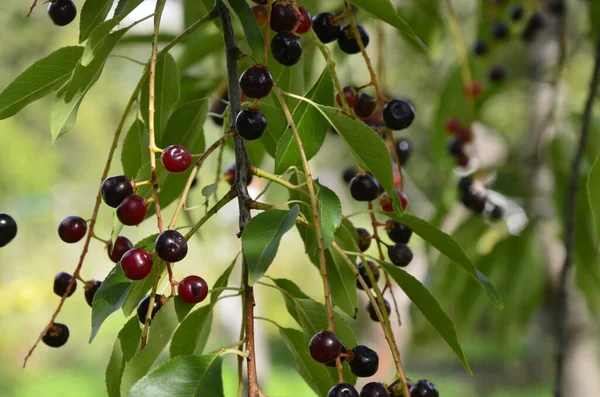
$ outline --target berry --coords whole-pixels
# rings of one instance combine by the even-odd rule
[[[14,219],[9,215],[4,213],[0,213],[0,247],[5,246],[13,240],[17,233],[17,225]]]
[[[393,130],[402,130],[408,128],[412,123],[414,121],[415,115],[414,109],[411,103],[405,100],[399,99],[395,99],[386,103],[383,109],[383,119],[387,127]]]
[[[327,366],[332,367],[336,367],[337,363],[336,359],[331,361],[324,364]],[[348,350],[346,346],[342,344],[341,349],[341,353],[339,354],[344,354],[348,353]],[[340,357],[340,361],[343,363],[346,359],[345,355],[344,357]]]
[[[358,264],[358,270],[360,275],[364,281],[368,288],[372,288],[373,286],[369,277],[367,270],[362,262]],[[378,267],[371,261],[367,261],[367,264],[372,274],[375,281],[378,281],[380,275]],[[362,290],[364,289],[361,283],[357,279],[357,285],[356,283],[358,289]]]
[[[64,272],[60,272],[55,275],[53,287],[53,291],[57,296],[62,297],[64,296],[71,281],[73,277],[69,274]],[[76,281],[67,296],[68,298],[75,292],[77,285]]]
[[[378,322],[379,322],[379,318],[378,318],[375,310],[371,302],[369,302],[367,307],[367,311],[369,316],[373,321]],[[384,300],[385,312],[383,311],[381,307],[380,308],[381,314],[388,317],[391,313],[391,308],[389,303],[385,298]]]
[[[471,188],[473,183],[473,177],[469,175],[470,176],[465,176],[461,177],[458,184],[458,188],[462,191],[465,192],[470,191]]]
[[[93,299],[98,290],[102,284],[101,281],[96,280],[92,280],[90,284],[86,284],[84,293],[86,301],[90,307],[92,307]]]
[[[344,170],[342,174],[343,179],[346,183],[350,183],[353,178],[358,175],[358,169],[355,167],[349,167]]]
[[[401,165],[404,166],[408,161],[412,153],[412,145],[409,139],[403,138],[399,138],[395,143],[396,152]]]
[[[115,263],[118,263],[126,252],[133,248],[133,245],[130,240],[122,236],[118,236],[115,241],[114,249],[111,242],[107,245],[108,255],[111,261]]]
[[[496,66],[491,68],[488,72],[488,76],[489,80],[495,83],[498,83],[503,82],[506,78],[506,68],[502,66]]]
[[[457,164],[462,167],[466,167],[469,163],[470,161],[469,157],[465,155],[462,155],[457,158]]]
[[[481,213],[485,210],[486,199],[475,194],[469,190],[461,192],[461,200],[464,206],[470,209],[476,213]]]
[[[344,383],[342,384],[338,384],[332,387],[328,392],[327,397],[360,397],[357,391],[354,387],[349,384]]]
[[[447,146],[448,151],[451,156],[456,157],[460,157],[458,156],[464,155],[463,146],[463,142],[455,137],[452,137],[448,139]]]
[[[374,351],[366,346],[362,345],[359,345],[352,349],[353,356],[348,363],[353,374],[359,377],[368,377],[372,376],[377,372],[379,363],[378,354]]]
[[[187,243],[183,235],[181,235],[178,231],[172,230],[167,230],[161,233],[160,233],[155,242],[155,248],[159,257],[169,263],[178,262],[186,257],[188,250]]]
[[[254,65],[242,73],[239,81],[242,92],[249,98],[263,98],[269,94],[273,86],[273,77],[267,68],[261,65]]]
[[[264,26],[267,22],[268,18],[268,10],[265,6],[261,4],[262,5],[252,6],[251,10],[254,16],[256,22],[259,27],[260,27]]]
[[[371,234],[365,229],[363,228],[357,228],[356,230],[358,234],[358,245],[361,252],[364,252],[370,247],[372,238]]]
[[[358,99],[359,95],[357,88],[352,86],[347,86],[342,89],[342,91],[344,96],[349,107],[352,108],[356,107],[358,103]],[[336,95],[336,102],[341,108],[342,103],[339,91]]]
[[[427,380],[420,380],[414,384],[410,389],[410,397],[439,397],[439,393],[434,384]]]
[[[223,180],[230,184],[231,185],[233,185],[235,181],[236,171],[236,166],[235,164],[231,164],[226,170],[223,176]],[[253,175],[249,173],[247,177],[247,186],[248,184],[249,186],[252,181],[253,177]]]
[[[133,194],[133,187],[129,179],[122,175],[110,177],[103,181],[101,188],[103,200],[109,207],[117,208],[122,203],[124,199]]]
[[[329,331],[320,331],[311,338],[308,347],[311,356],[316,362],[325,363],[335,360],[341,353],[341,343],[335,334]]]
[[[495,205],[494,206],[491,212],[490,213],[490,218],[493,220],[498,220],[504,217],[504,210],[501,206]]]
[[[126,198],[117,208],[117,216],[121,223],[128,226],[134,226],[139,224],[145,219],[147,212],[147,208],[145,200],[141,196],[135,195],[131,195]]]
[[[305,34],[311,29],[312,25],[312,21],[311,16],[308,10],[304,7],[299,7],[298,9],[300,13],[297,17],[297,23],[293,33],[300,34]]]
[[[459,120],[455,118],[451,118],[446,120],[444,126],[444,130],[449,134],[455,134],[461,129],[461,125]]]
[[[491,34],[495,39],[499,40],[503,40],[507,38],[509,34],[509,30],[508,26],[506,22],[499,20],[501,21],[497,21],[492,25],[491,30]]]
[[[302,47],[299,38],[290,33],[279,33],[271,40],[271,46],[273,57],[281,64],[285,66],[291,66],[296,64],[299,60],[302,54]]]
[[[184,147],[180,145],[171,145],[164,149],[161,155],[161,161],[164,167],[168,172],[173,173],[182,173],[186,171],[191,165],[192,159],[190,152]]]
[[[412,230],[408,227],[396,221],[392,220],[388,220],[385,225],[385,228],[388,236],[393,242],[398,243],[407,244],[412,236]]]
[[[126,252],[121,259],[120,264],[124,274],[128,278],[132,280],[141,280],[147,277],[151,271],[153,264],[152,256],[145,249],[139,248],[135,248]]]
[[[358,100],[354,108],[354,114],[362,119],[366,119],[366,118],[371,116],[375,113],[375,109],[377,109],[377,99],[371,95],[362,93],[358,96]]]
[[[372,382],[365,385],[361,390],[360,397],[389,397],[390,395],[386,387],[382,384],[378,382]]]
[[[516,4],[510,7],[509,13],[511,20],[516,21],[517,21],[521,20],[524,14],[524,10],[521,4]]]
[[[55,24],[59,26],[63,26],[67,25],[72,22],[75,18],[77,14],[77,8],[72,0],[51,0],[51,1],[47,8],[47,12],[51,19]]]
[[[475,55],[479,56],[483,56],[487,54],[488,50],[488,44],[484,41],[480,39],[475,42],[475,43],[473,47],[473,51]]]
[[[395,265],[401,267],[405,267],[409,265],[413,258],[413,254],[412,251],[408,245],[400,243],[398,243],[392,246],[388,246],[388,256],[391,262]]]
[[[379,198],[379,202],[381,207],[383,211],[388,212],[394,212],[394,203],[386,191]],[[405,193],[400,190],[395,190],[396,193],[401,203],[403,213],[407,209],[408,205],[408,199]]]
[[[54,348],[58,348],[64,345],[67,341],[70,335],[68,327],[64,324],[58,323],[53,323],[45,334],[42,338],[42,342],[48,346]]]
[[[361,48],[360,47],[357,39],[354,35],[351,25],[346,25],[340,31],[337,39],[338,45],[341,51],[348,54],[355,54],[361,52]],[[363,44],[366,49],[370,41],[369,35],[368,34],[362,25],[356,25],[360,38]]]
[[[58,228],[58,232],[60,239],[67,243],[75,243],[81,240],[85,235],[87,231],[87,225],[86,221],[82,218],[77,216],[69,216],[61,221]]]
[[[534,12],[528,20],[526,24],[521,37],[524,41],[529,42],[533,41],[538,32],[545,26],[545,21],[543,16],[538,12]]]
[[[368,174],[361,174],[353,178],[350,182],[350,189],[351,195],[355,200],[360,201],[371,201],[376,199],[378,195],[380,190],[380,186],[376,179],[372,175]]]
[[[470,86],[466,87],[465,88],[465,95],[469,97],[475,98],[481,95],[483,88],[480,82],[476,81],[473,81]]]
[[[322,43],[329,43],[334,41],[337,39],[341,29],[339,23],[332,21],[333,13],[320,13],[314,16],[312,20],[313,28],[314,32]]]
[[[263,114],[254,109],[247,109],[239,112],[236,118],[236,129],[239,136],[246,140],[255,140],[260,138],[265,132],[267,125],[267,121]]]
[[[271,11],[271,21],[270,25],[272,30],[278,33],[285,32],[289,32],[293,30],[296,25],[297,21],[297,16],[291,4],[285,4],[273,3]]]
[[[181,300],[187,303],[191,303],[193,304],[202,302],[206,297],[208,293],[208,286],[205,280],[198,276],[192,276],[188,276],[179,282],[178,289],[178,294]]]
[[[457,138],[458,139],[464,143],[472,142],[473,138],[473,132],[471,128],[467,127],[460,127],[456,133],[455,134]]]
[[[147,314],[149,308],[151,295],[147,295],[140,301],[137,307],[137,312],[138,320],[144,325]],[[153,308],[151,315],[152,320],[158,311],[159,311],[163,304],[163,295],[156,294],[154,298]]]
[[[565,0],[549,0],[547,4],[548,11],[556,15],[562,15],[565,13],[566,9],[566,5]]]

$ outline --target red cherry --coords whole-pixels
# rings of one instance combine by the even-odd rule
[[[166,170],[172,173],[183,173],[191,166],[192,158],[188,150],[184,147],[180,145],[171,145],[164,149],[161,155],[161,160]]]
[[[140,224],[144,219],[146,215],[147,211],[146,203],[144,199],[140,196],[136,195],[131,195],[126,198],[123,201],[117,208],[117,216],[120,221],[125,225],[130,226],[134,226]]]
[[[304,7],[300,7],[297,9],[301,12],[297,16],[297,22],[294,33],[299,34],[304,34],[308,32],[312,27],[312,18],[308,10]]]
[[[482,94],[483,88],[483,87],[481,83],[477,81],[473,81],[469,87],[465,87],[465,95],[469,97],[476,98]]]
[[[344,96],[350,108],[354,108],[358,103],[358,95],[359,95],[358,91],[356,87],[349,86],[345,86],[342,90]],[[336,95],[336,102],[341,108],[342,103],[339,91]]]
[[[458,165],[462,167],[466,167],[469,163],[470,160],[468,156],[464,155],[462,155],[458,157],[457,160]]]
[[[458,132],[461,128],[461,125],[459,120],[455,118],[451,118],[446,120],[444,127],[445,131],[450,134],[454,134]]]
[[[202,302],[208,294],[208,286],[205,280],[198,276],[190,275],[192,276],[188,276],[181,281],[178,286],[178,294],[181,300],[187,303],[191,303],[193,304]]]
[[[61,221],[58,228],[58,232],[59,236],[64,242],[69,243],[75,243],[81,240],[85,235],[87,231],[87,225],[86,221],[82,218],[77,216],[69,216]]]
[[[115,263],[118,263],[126,252],[133,248],[133,245],[131,241],[125,237],[119,236],[115,239],[114,249],[111,242],[107,245],[108,255],[111,260]]]
[[[379,202],[381,207],[383,211],[388,212],[394,212],[393,201],[389,195],[385,191],[379,198]],[[402,210],[405,211],[408,205],[408,198],[404,192],[400,190],[396,190],[396,193],[400,201],[402,206]]]
[[[263,5],[256,5],[251,8],[252,13],[253,12],[255,20],[258,26],[260,27],[264,26],[267,22],[268,18],[268,12],[267,8]]]
[[[457,131],[456,131],[455,135],[457,139],[464,143],[467,143],[472,142],[473,138],[473,133],[471,129],[471,128],[466,127],[462,127]]]
[[[135,248],[126,252],[121,259],[120,263],[124,274],[126,277],[132,280],[141,280],[147,277],[151,271],[153,262],[149,252],[141,248]]]

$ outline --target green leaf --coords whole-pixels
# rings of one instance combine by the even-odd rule
[[[117,216],[116,211],[114,211],[113,214],[113,224],[111,232],[111,237],[110,241],[112,246],[114,247],[115,242],[120,233],[124,226],[120,221]]]
[[[240,20],[248,43],[252,52],[253,59],[258,63],[263,64],[264,62],[264,49],[265,43],[263,35],[256,22],[254,15],[245,0],[229,0],[229,3]]]
[[[297,219],[299,212],[299,208],[297,204],[293,208],[288,211],[282,210],[272,210],[266,211],[251,219],[242,234],[242,243],[244,255],[247,261],[249,270],[249,284],[252,285],[264,275],[274,259],[278,249],[280,241],[284,234],[293,227]]]
[[[203,98],[185,103],[175,110],[169,119],[162,137],[159,142],[160,147],[165,147],[175,144],[183,145],[192,153],[200,153],[204,151],[205,145],[205,141],[203,131],[203,126],[207,116],[208,108],[207,100]]]
[[[222,373],[222,359],[217,355],[207,355],[205,356],[182,356],[174,358],[162,364],[136,383],[129,392],[128,397],[184,397],[223,397]]]
[[[458,335],[454,323],[446,314],[432,295],[417,279],[405,271],[398,267],[383,261],[378,261],[386,270],[403,291],[421,312],[452,349],[460,360],[468,373],[472,375],[472,373],[458,339]]]
[[[113,18],[117,18],[121,20],[124,18],[142,3],[145,0],[119,0],[113,16]]]
[[[41,98],[54,91],[67,81],[72,74],[82,55],[83,51],[83,47],[77,46],[70,46],[61,48],[44,58],[38,60],[8,85],[0,94],[0,119],[4,119],[14,115],[29,104]]]
[[[596,230],[596,243],[599,244],[600,242],[600,156],[598,156],[595,161],[589,174],[587,182],[588,197],[591,210],[595,224]]]
[[[132,317],[125,325],[119,333],[114,345],[110,359],[106,369],[105,378],[108,397],[120,397],[120,386],[122,374],[126,363],[133,357],[138,347],[138,344],[141,337],[141,328],[137,317]]]
[[[589,3],[591,8],[589,14],[593,35],[595,33],[600,25],[600,3],[596,1],[593,1]]]
[[[340,225],[342,220],[342,212],[341,203],[337,195],[330,189],[318,183],[318,190],[317,197],[319,204],[319,218],[323,235],[323,243],[325,250],[333,243],[335,232]]]
[[[128,131],[124,140],[121,155],[121,162],[123,169],[123,173],[130,178],[134,178],[141,167],[146,163],[150,161],[148,138],[148,133],[145,125],[143,121],[137,118],[132,124]]]
[[[94,29],[105,20],[113,4],[113,0],[86,0],[81,10],[80,23],[80,30],[79,43],[85,41]]]
[[[274,158],[276,157],[277,146],[279,141],[287,126],[287,120],[280,106],[273,102],[273,95],[270,95],[262,100],[260,106],[260,110],[268,121],[267,124],[267,128],[260,141],[269,155]]]

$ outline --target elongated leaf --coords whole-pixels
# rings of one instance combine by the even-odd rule
[[[342,220],[342,213],[341,202],[335,193],[330,189],[320,184],[319,185],[319,190],[317,194],[317,198],[319,203],[319,215],[323,236],[323,243],[325,250],[333,243],[335,232],[340,225]]]
[[[274,103],[272,94],[262,100],[260,106],[260,110],[268,121],[267,124],[267,128],[260,141],[269,155],[274,158],[276,157],[277,146],[279,141],[287,126],[287,121],[279,104]]]
[[[73,72],[81,57],[83,52],[83,47],[75,46],[64,47],[37,61],[14,80],[0,93],[0,119],[5,119],[17,113],[27,105],[43,97],[57,89],[67,81]]]
[[[80,43],[86,40],[93,30],[101,23],[105,20],[113,4],[113,0],[86,0],[81,10],[80,23],[80,32],[79,41]]]
[[[262,33],[257,24],[253,13],[245,0],[229,0],[229,2],[234,11],[241,21],[245,36],[252,52],[253,59],[258,63],[264,63],[264,38]]]
[[[299,212],[299,208],[296,204],[293,208],[288,211],[280,210],[270,210],[262,213],[252,219],[245,228],[242,234],[242,239],[243,251],[249,267],[249,284],[252,285],[262,277],[266,272],[274,259],[278,249],[280,241],[284,234],[293,227],[297,219]]]
[[[121,162],[123,169],[123,173],[130,178],[134,178],[142,165],[150,161],[150,158],[148,146],[148,133],[143,121],[137,118],[130,127],[124,140],[121,155]]]
[[[137,317],[132,317],[125,325],[119,333],[114,345],[112,353],[106,370],[105,379],[108,397],[120,397],[120,386],[122,374],[126,363],[133,357],[137,349],[141,334],[141,328]]]
[[[161,147],[166,147],[170,145],[177,144],[182,145],[193,153],[200,153],[204,151],[205,141],[203,131],[203,127],[208,111],[207,99],[197,99],[183,104],[175,110],[169,119],[162,137],[159,143]]]
[[[119,1],[115,10],[113,18],[117,18],[121,20],[124,18],[142,3],[145,0],[119,0]]]
[[[588,197],[591,210],[595,224],[596,230],[596,244],[600,244],[600,156],[598,156],[595,161],[593,166],[589,174],[587,183]]]
[[[93,299],[91,321],[92,326],[90,338],[90,342],[94,339],[102,324],[106,319],[110,315],[121,307],[131,287],[131,281],[125,277],[119,264],[117,264],[102,283],[95,295]]]

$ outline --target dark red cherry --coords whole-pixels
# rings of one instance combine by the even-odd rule
[[[359,248],[361,252],[365,252],[370,246],[371,245],[372,237],[370,233],[366,229],[362,228],[358,228],[356,229],[358,236],[358,242]]]
[[[380,186],[376,179],[372,175],[368,174],[360,174],[353,178],[350,182],[350,191],[353,198],[358,201],[371,201],[376,199],[378,195],[380,190]]]
[[[395,265],[401,267],[405,267],[409,265],[413,258],[413,254],[411,249],[405,244],[399,243],[388,247],[388,256],[391,262]]]
[[[279,33],[284,32],[291,32],[296,25],[297,21],[297,16],[291,4],[278,3],[276,2],[272,5],[271,12],[271,23],[270,25],[272,30]]]
[[[193,304],[202,302],[206,297],[208,293],[208,286],[205,280],[198,276],[190,275],[192,276],[188,276],[179,282],[178,287],[178,294],[181,300],[187,303],[191,303]]]
[[[61,221],[58,228],[58,232],[59,236],[64,242],[69,243],[75,243],[81,240],[85,235],[87,231],[87,225],[86,221],[82,218],[77,216],[69,216]]]
[[[126,277],[132,280],[141,280],[145,278],[150,274],[153,264],[152,257],[149,252],[141,248],[135,248],[126,252],[121,259],[120,263],[124,274]]]
[[[310,14],[308,10],[304,7],[299,7],[298,9],[300,13],[297,17],[297,23],[293,33],[300,34],[305,34],[311,29],[312,25],[312,19]]]
[[[121,223],[128,226],[134,226],[139,224],[145,219],[147,212],[147,206],[145,200],[141,196],[135,195],[131,195],[124,199],[122,203],[117,207],[117,216]]]
[[[58,348],[64,345],[67,341],[70,335],[68,327],[64,324],[58,323],[53,323],[50,327],[46,333],[42,338],[42,342],[48,346],[54,348]]]
[[[145,320],[149,309],[151,295],[147,295],[140,301],[138,305],[136,310],[138,319],[140,323],[145,324]],[[154,298],[153,306],[151,316],[152,320],[156,314],[161,308],[163,305],[163,301],[164,297],[162,295],[156,294]]]
[[[311,338],[308,347],[311,357],[316,361],[322,363],[326,363],[336,359],[341,354],[341,344],[335,333],[328,331],[320,331]]]
[[[410,102],[402,99],[395,99],[386,103],[382,112],[384,122],[387,127],[393,130],[402,130],[408,128],[413,123],[415,116],[415,110]]]
[[[410,389],[410,397],[439,397],[439,393],[434,384],[427,380],[420,380],[414,384]]]
[[[17,233],[17,225],[14,219],[9,215],[4,213],[0,213],[0,247],[5,246],[13,240]]]
[[[373,350],[366,346],[362,345],[359,345],[352,349],[353,356],[349,361],[349,365],[352,373],[359,377],[369,377],[374,375],[378,371],[379,359],[378,354]]]
[[[72,279],[73,279],[71,275],[64,272],[60,272],[55,275],[53,287],[53,291],[57,296],[62,297],[64,296]],[[75,291],[77,287],[77,283],[75,281],[69,293],[66,297],[70,297]]]
[[[312,20],[313,28],[314,32],[322,43],[329,43],[334,41],[338,38],[341,28],[338,22],[332,22],[333,14],[328,12],[324,13],[320,13],[314,16]]]
[[[360,397],[390,397],[389,391],[387,389],[382,383],[376,382],[372,382],[365,385],[361,390]]]
[[[187,255],[188,249],[187,242],[182,234],[174,230],[166,230],[158,235],[155,242],[155,248],[156,252],[160,258],[167,262],[172,263],[181,261]]]
[[[349,384],[342,383],[334,386],[328,391],[327,397],[360,397],[357,391],[354,387]]]
[[[104,202],[111,207],[116,208],[122,203],[125,198],[133,194],[133,187],[130,180],[126,177],[122,175],[110,177],[103,181],[101,189]]]
[[[86,283],[84,293],[86,301],[91,308],[92,306],[94,297],[97,292],[102,284],[101,281],[96,280],[92,280],[91,282]]]
[[[47,8],[47,12],[51,19],[55,24],[59,26],[63,26],[67,25],[72,22],[75,18],[77,14],[77,8],[72,0],[51,0]]]
[[[243,93],[250,98],[263,98],[269,94],[273,86],[273,77],[267,68],[261,65],[254,65],[242,73],[240,80],[240,86]]]
[[[368,288],[372,288],[373,286],[367,270],[362,262],[358,264],[358,270],[360,275],[364,281]],[[367,261],[368,267],[370,269],[375,281],[378,281],[380,274],[378,267],[371,261]],[[356,284],[358,289],[362,290],[364,289],[361,283],[357,280]]]
[[[407,244],[412,236],[412,230],[408,227],[399,223],[399,222],[392,220],[388,220],[385,225],[385,229],[389,238],[396,243],[400,243]]]
[[[375,309],[371,303],[370,301],[367,307],[367,312],[372,321],[379,322],[379,318],[377,316]],[[381,312],[383,316],[385,316],[389,317],[391,313],[391,308],[389,302],[385,299],[383,300],[385,308],[385,311],[379,306]]]
[[[341,30],[338,36],[338,45],[340,49],[345,53],[350,54],[355,54],[361,52],[361,48],[357,39],[354,35],[352,30],[351,25],[345,25]],[[360,38],[364,47],[366,49],[370,41],[369,35],[368,34],[362,25],[356,25],[358,32]]]
[[[190,152],[184,147],[180,145],[171,145],[165,148],[161,154],[161,161],[166,170],[171,173],[182,173],[186,171],[191,165],[192,159]]]
[[[107,247],[108,255],[111,261],[115,263],[118,263],[126,252],[133,248],[133,245],[130,240],[122,236],[118,236],[115,241],[114,249],[110,241]]]

